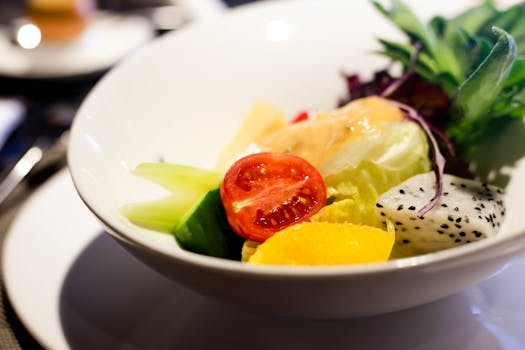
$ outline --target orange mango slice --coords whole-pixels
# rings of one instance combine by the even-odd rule
[[[388,259],[394,243],[394,233],[370,226],[352,224],[348,223],[310,222],[303,222],[289,227],[277,233],[258,246],[255,252],[249,259],[247,263],[256,264],[289,265],[306,265],[310,266],[325,265],[337,265],[382,262]]]

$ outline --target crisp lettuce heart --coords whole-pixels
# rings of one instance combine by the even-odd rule
[[[417,174],[430,171],[429,148],[425,135],[418,125],[412,122],[405,121],[387,125],[380,131],[374,132],[346,145],[323,163],[319,168],[324,177],[329,199],[332,203],[321,210],[313,220],[325,221],[348,222],[378,226],[382,225],[381,219],[377,218],[374,209],[378,196],[390,188]]]

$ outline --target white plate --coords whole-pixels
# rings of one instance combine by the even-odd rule
[[[50,43],[44,42],[33,49],[25,49],[11,43],[8,31],[0,31],[0,74],[8,76],[28,78],[58,78],[93,73],[103,70],[108,69],[128,54],[153,38],[154,34],[154,28],[148,20],[142,17],[117,15],[101,12],[94,17],[83,32],[77,37],[65,43]]]
[[[43,346],[52,349],[171,349],[175,348],[198,349],[211,349],[222,343],[232,349],[255,348],[319,349],[328,346],[332,349],[366,348],[405,349],[457,349],[468,350],[517,349],[525,347],[525,283],[522,277],[525,271],[525,259],[518,260],[498,276],[453,296],[428,305],[386,315],[359,319],[332,321],[297,320],[273,317],[242,311],[201,297],[162,277],[139,262],[118,245],[102,228],[77,197],[68,174],[64,170],[48,182],[30,199],[18,216],[10,230],[3,249],[4,279],[10,301],[24,324]]]

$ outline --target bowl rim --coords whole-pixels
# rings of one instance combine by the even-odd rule
[[[116,239],[150,253],[159,254],[165,257],[176,260],[181,263],[197,267],[232,272],[244,275],[256,275],[264,277],[290,277],[299,278],[324,277],[329,278],[351,276],[368,276],[387,273],[410,271],[416,269],[450,269],[460,264],[462,260],[473,259],[477,262],[500,258],[510,259],[525,250],[525,229],[518,231],[492,237],[460,246],[421,255],[390,260],[383,262],[348,265],[309,266],[266,265],[247,264],[237,261],[208,256],[184,250],[180,246],[176,251],[157,249],[142,242],[139,235],[123,232],[114,225],[100,213],[84,194],[74,167],[72,142],[70,141],[67,154],[69,171],[77,193],[86,206],[108,230],[109,234]],[[122,70],[142,53],[149,51],[154,47],[170,40],[176,41],[184,33],[204,30],[208,27],[212,28],[232,17],[240,16],[257,8],[265,8],[269,5],[278,3],[278,0],[271,0],[266,3],[256,3],[246,4],[234,9],[223,16],[212,20],[191,25],[174,32],[155,39],[121,62],[101,79],[86,96],[77,112],[72,125],[72,131],[74,131],[80,115],[85,115],[84,110],[93,97],[100,91],[113,76]],[[288,0],[287,4],[298,3],[305,0]],[[72,138],[76,132],[71,132]],[[312,0],[306,2],[317,2]]]

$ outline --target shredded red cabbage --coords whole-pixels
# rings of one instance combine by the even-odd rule
[[[386,98],[390,96],[399,89],[402,85],[406,83],[410,77],[414,74],[417,58],[422,46],[421,42],[417,42],[413,44],[413,52],[411,53],[409,66],[406,71],[402,76],[397,79],[395,79],[383,90],[379,96]],[[452,142],[440,129],[436,127],[431,123],[427,122],[423,117],[420,117],[425,123],[432,133],[436,134],[444,143],[448,150],[453,157],[455,154],[454,146]]]
[[[402,84],[397,84],[396,89],[391,91],[388,98],[410,106],[417,110],[431,125],[440,130],[444,130],[449,118],[449,114],[450,98],[440,86],[435,84],[424,81],[419,75],[414,73],[406,75]],[[346,82],[348,92],[347,96],[339,101],[339,106],[342,106],[353,100],[374,95],[383,96],[386,89],[400,79],[393,76],[386,70],[381,70],[376,72],[371,80],[363,81],[358,74],[343,74],[343,78]]]
[[[402,86],[409,78],[414,72],[417,59],[419,53],[422,47],[421,43],[417,42],[413,46],[413,50],[411,54],[408,68],[402,76],[396,79],[381,92],[380,96],[385,98],[390,96]]]
[[[431,201],[418,211],[418,216],[423,217],[428,212],[433,209],[438,202],[442,194],[443,184],[443,178],[446,161],[439,148],[437,141],[433,135],[431,126],[423,117],[419,115],[417,111],[411,107],[396,101],[389,100],[390,102],[404,112],[406,119],[417,123],[423,130],[427,136],[431,144],[433,167],[436,183],[436,191]]]

